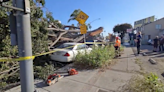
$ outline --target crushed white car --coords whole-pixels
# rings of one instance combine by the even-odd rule
[[[82,53],[86,54],[84,53],[90,53],[92,50],[93,49],[84,44],[80,43],[65,43],[63,44],[58,47],[52,50],[56,50],[56,52],[52,53],[50,57],[51,59],[52,60],[62,62],[69,62],[74,61],[77,55],[77,54],[81,53],[84,54]]]

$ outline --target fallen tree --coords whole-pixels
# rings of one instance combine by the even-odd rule
[[[78,27],[70,26],[64,26],[63,29],[56,28],[53,26],[50,27],[52,28],[46,28],[46,30],[53,31],[51,34],[48,34],[49,38],[49,40],[53,41],[50,43],[49,49],[50,48],[56,45],[57,47],[58,43],[60,44],[66,42],[83,42],[84,38],[84,37],[81,33],[80,35],[80,31]],[[86,42],[88,40],[93,40],[91,41],[96,40],[103,41],[103,40],[96,36],[99,34],[103,31],[103,27],[100,27],[96,29],[91,31],[87,31],[86,35],[85,33],[86,38]],[[66,28],[69,28],[69,30],[64,29]]]

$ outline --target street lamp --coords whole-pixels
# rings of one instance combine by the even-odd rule
[[[98,18],[88,23],[91,27],[91,25],[90,24],[97,20],[100,20],[102,18]],[[91,28],[90,29],[91,31]]]
[[[98,18],[94,20],[87,24],[90,24],[95,21],[98,20],[102,19],[100,18]]]

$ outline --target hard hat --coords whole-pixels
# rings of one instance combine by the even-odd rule
[[[116,37],[116,39],[119,39],[119,37]]]

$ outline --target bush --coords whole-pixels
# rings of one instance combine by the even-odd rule
[[[115,52],[113,46],[109,47],[110,46],[106,46],[104,47],[94,47],[90,54],[78,54],[76,57],[75,61],[75,65],[82,65],[84,66],[95,67],[93,68],[98,67],[103,67],[109,65],[112,61],[113,57],[114,59]]]
[[[126,84],[124,88],[123,86],[123,91],[120,92],[164,92],[164,85],[159,79],[157,75],[152,73],[148,73],[150,74],[146,74],[144,77],[140,77],[138,76],[134,77],[129,81],[127,85]]]
[[[46,80],[47,78],[50,74],[54,74],[54,72],[55,68],[54,68],[53,64],[48,64],[46,63],[43,68],[43,66],[34,66],[34,73],[35,71],[34,76],[35,78],[40,79]]]
[[[124,51],[124,46],[121,45],[120,50],[121,52]]]

